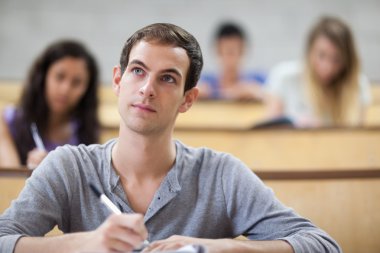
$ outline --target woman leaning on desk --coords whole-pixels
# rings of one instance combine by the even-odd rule
[[[323,17],[312,29],[308,38],[304,63],[290,62],[281,64],[274,69],[268,79],[268,91],[270,95],[268,101],[269,116],[274,118],[285,116],[289,118],[296,127],[344,126],[356,126],[362,123],[365,110],[371,99],[369,81],[360,71],[359,59],[355,48],[353,36],[348,26],[339,19],[332,17]]]
[[[98,78],[98,68],[94,58],[83,45],[78,42],[66,40],[57,42],[49,46],[37,59],[31,69],[23,90],[22,95],[17,107],[6,107],[0,118],[0,167],[18,167],[26,165],[30,168],[34,168],[39,164],[49,151],[54,150],[57,146],[66,144],[77,145],[82,143],[87,144],[98,142],[99,125],[97,115],[98,102],[97,98]],[[33,135],[32,127],[33,123],[38,130]],[[39,137],[42,143],[38,143]]]

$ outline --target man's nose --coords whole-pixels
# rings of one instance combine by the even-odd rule
[[[147,78],[145,83],[144,84],[139,90],[139,94],[144,97],[152,98],[156,96],[155,86],[153,78]]]

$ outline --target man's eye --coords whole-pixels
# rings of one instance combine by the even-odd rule
[[[139,75],[143,75],[144,71],[140,68],[135,68],[131,70],[133,71],[132,72],[136,75],[141,76]]]
[[[162,81],[170,83],[175,83],[176,81],[172,76],[168,75],[164,75],[162,78]]]

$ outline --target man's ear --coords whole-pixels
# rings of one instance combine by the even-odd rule
[[[120,66],[115,66],[113,69],[113,76],[112,83],[112,87],[116,96],[119,96],[121,82],[122,76],[121,70]]]
[[[193,104],[196,100],[198,96],[199,92],[199,90],[197,87],[193,87],[193,88],[185,92],[184,99],[183,103],[180,106],[178,111],[181,113],[183,113],[189,110]]]

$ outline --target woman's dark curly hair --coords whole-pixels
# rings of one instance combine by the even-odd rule
[[[68,40],[63,40],[51,44],[36,60],[31,68],[20,99],[17,112],[13,126],[16,133],[14,137],[16,145],[22,164],[26,164],[27,153],[36,146],[32,138],[30,130],[31,123],[35,121],[42,137],[46,134],[50,112],[45,94],[46,82],[46,78],[49,68],[56,62],[66,57],[71,57],[85,60],[87,67],[89,78],[88,88],[83,96],[71,113],[71,117],[78,123],[78,133],[79,142],[85,144],[90,144],[98,142],[99,128],[99,122],[97,116],[98,101],[97,94],[99,80],[97,63],[94,58],[86,48],[79,42]]]

